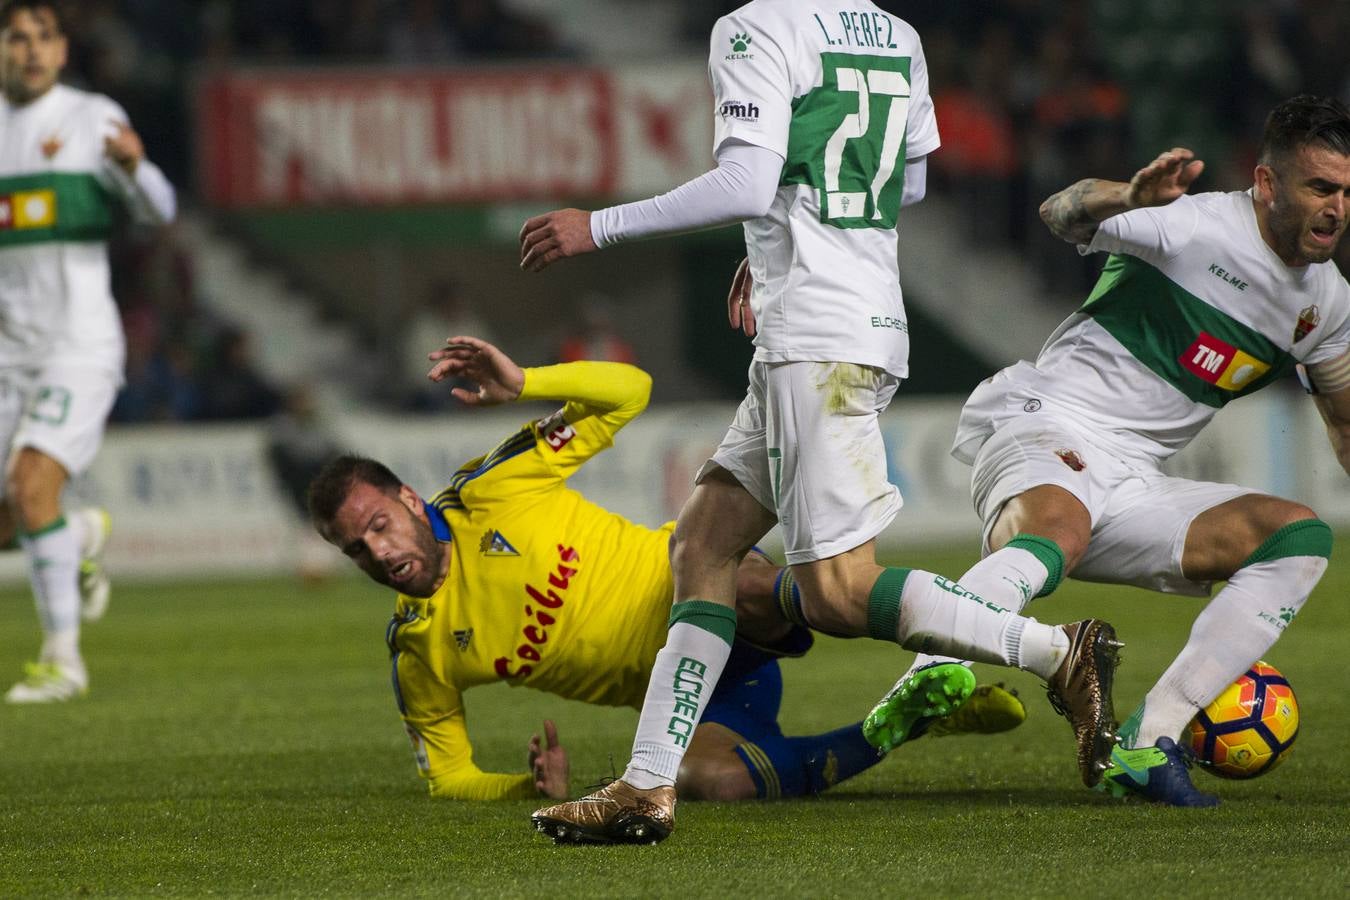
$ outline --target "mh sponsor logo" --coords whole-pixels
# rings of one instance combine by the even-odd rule
[[[725,119],[733,119],[744,122],[757,122],[760,114],[759,107],[752,102],[748,101],[729,100],[722,103],[719,109],[719,114]]]
[[[1227,391],[1237,392],[1248,386],[1271,369],[1269,365],[1217,338],[1203,331],[1180,357],[1179,361],[1186,370],[1205,381]]]

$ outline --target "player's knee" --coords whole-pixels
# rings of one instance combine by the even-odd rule
[[[50,505],[51,491],[47,485],[30,470],[15,466],[6,477],[6,496],[19,516],[21,520],[30,518],[36,512],[45,506]]]
[[[801,595],[801,608],[804,617],[811,628],[830,634],[848,636],[860,634],[859,628],[867,619],[867,594],[875,581],[875,577],[867,584],[845,577],[819,577],[803,579],[799,577],[797,582]]]
[[[810,628],[829,634],[851,634],[852,623],[857,617],[848,615],[849,610],[837,602],[828,594],[816,594],[814,599],[803,594],[802,610],[803,616]]]
[[[673,570],[678,574],[730,565],[734,566],[739,564],[740,556],[734,552],[734,548],[720,545],[716,540],[711,540],[704,529],[678,528],[672,533],[669,543],[669,556]]]
[[[1332,529],[1309,508],[1301,504],[1289,503],[1277,519],[1273,527],[1268,528],[1268,534],[1243,562],[1241,567],[1292,557],[1319,557],[1329,560],[1334,540]]]
[[[1318,523],[1330,531],[1329,527],[1319,519],[1315,511],[1309,507],[1297,502],[1287,502],[1283,508],[1278,527],[1280,528],[1306,521]]]
[[[1065,572],[1071,572],[1078,562],[1087,551],[1090,540],[1090,532],[1085,532],[1075,529],[1066,529],[1048,538],[1061,550],[1063,558],[1063,567]]]
[[[756,787],[745,766],[732,751],[712,757],[685,758],[679,769],[676,786],[679,799],[716,802],[732,802],[757,798]]]

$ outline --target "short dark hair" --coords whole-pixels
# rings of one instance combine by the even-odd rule
[[[35,15],[39,9],[46,9],[51,12],[55,20],[58,31],[65,34],[67,17],[64,8],[64,4],[58,0],[3,0],[0,4],[0,29],[8,28],[15,13],[21,10],[26,10]]]
[[[1273,165],[1284,160],[1305,146],[1316,145],[1342,155],[1350,156],[1350,110],[1339,99],[1303,94],[1291,98],[1279,104],[1269,113],[1264,126],[1259,161],[1262,165]]]
[[[316,524],[329,524],[353,488],[358,484],[369,484],[389,494],[396,494],[403,484],[402,480],[383,464],[373,459],[355,454],[344,454],[327,462],[310,482],[306,495],[306,503],[312,521]]]

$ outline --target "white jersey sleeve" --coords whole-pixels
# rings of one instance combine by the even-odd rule
[[[177,210],[175,190],[161,170],[145,157],[139,162],[134,175],[128,173],[117,163],[105,155],[96,176],[101,183],[120,198],[134,221],[149,225],[162,225],[174,220]],[[121,126],[132,127],[124,109],[115,101],[103,95],[93,95],[94,112],[101,138],[113,137]]]
[[[925,59],[918,36],[914,34],[914,51],[910,64],[910,109],[906,132],[906,158],[911,161],[925,156],[939,148],[940,142],[933,102],[930,93]]]
[[[1350,353],[1350,284],[1339,273],[1334,263],[1324,263],[1310,268],[1316,271],[1308,274],[1321,280],[1322,284],[1317,294],[1327,299],[1322,303],[1311,305],[1300,312],[1299,319],[1305,321],[1315,316],[1321,320],[1313,323],[1312,334],[1315,344],[1306,351],[1303,361],[1305,365],[1313,367],[1338,361]]]
[[[1139,208],[1107,218],[1100,223],[1090,243],[1079,247],[1081,253],[1102,252],[1128,254],[1155,265],[1160,265],[1178,256],[1195,235],[1200,220],[1198,206],[1192,197],[1185,195],[1164,206]]]
[[[711,33],[709,72],[714,98],[715,120],[713,154],[725,143],[733,139],[769,150],[786,158],[794,92],[789,57],[792,35],[777,35],[762,21],[750,22],[742,9],[718,20]]]
[[[717,153],[718,167],[666,193],[648,199],[598,210],[591,216],[591,235],[597,247],[602,248],[624,241],[667,235],[740,222],[763,214],[773,200],[783,161],[781,157],[761,147],[735,142],[724,144]]]

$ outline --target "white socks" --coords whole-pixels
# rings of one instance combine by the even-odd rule
[[[21,535],[19,539],[28,563],[30,581],[40,622],[44,633],[44,643],[39,660],[83,669],[78,648],[80,609],[78,574],[80,558],[80,534],[62,517],[46,528],[33,535]]]
[[[1034,539],[1053,548],[1053,555],[1058,555],[1058,564],[1051,558],[1048,565],[1043,559],[1047,556],[1040,547],[1026,548],[1031,537],[1019,535],[1002,548],[989,555],[969,569],[959,580],[959,586],[1003,608],[1019,613],[1032,598],[1041,594],[1044,589],[1053,590],[1058,583],[1063,563],[1062,555],[1052,542],[1042,539]],[[914,671],[925,666],[938,663],[967,662],[957,658],[920,653],[916,657],[909,671]],[[1052,567],[1055,576],[1051,580]]]
[[[1328,561],[1324,556],[1288,556],[1245,566],[1219,591],[1195,620],[1186,645],[1144,699],[1144,704],[1122,729],[1131,747],[1150,747],[1163,735],[1177,740],[1197,711],[1205,706],[1267,652],[1299,610],[1326,569]],[[1137,734],[1130,733],[1137,722]]]
[[[936,651],[958,658],[1023,668],[1049,680],[1067,654],[1069,641],[1063,630],[1014,614],[946,578],[923,570],[888,569],[878,580],[869,604],[869,629],[873,637],[898,641],[905,648],[926,653]],[[891,614],[893,596],[898,609]]]
[[[621,779],[634,787],[643,790],[675,783],[680,763],[729,657],[736,621],[734,609],[707,601],[687,600],[672,607],[671,624],[666,645],[658,654],[652,670],[629,764]]]

